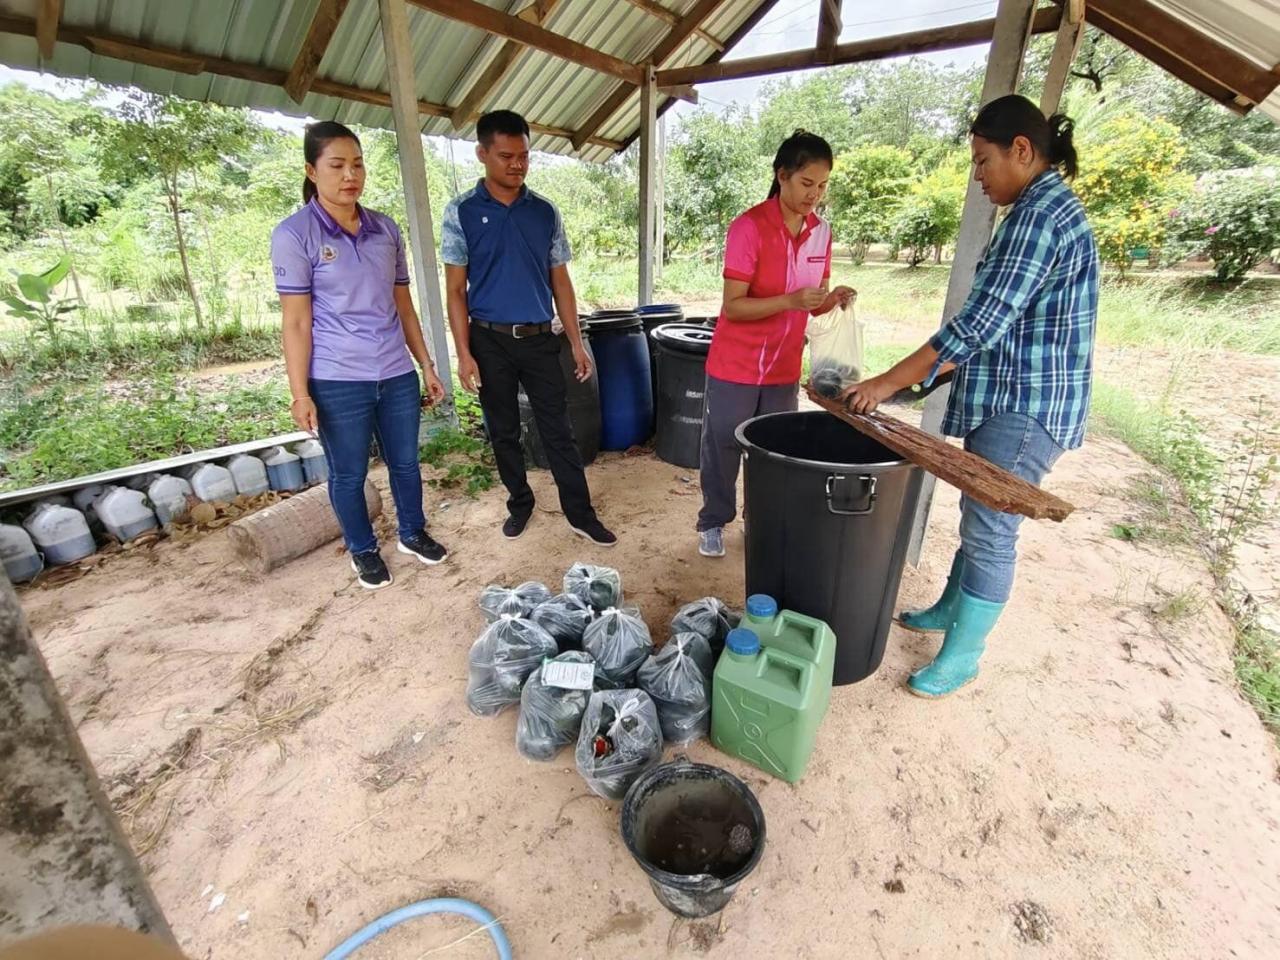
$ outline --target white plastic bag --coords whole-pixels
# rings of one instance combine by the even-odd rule
[[[683,633],[674,637],[641,665],[637,675],[637,686],[649,694],[656,707],[664,742],[683,746],[710,733],[711,678],[714,662],[708,640],[699,634]]]
[[[634,780],[650,766],[661,761],[663,746],[662,734],[655,705],[647,694],[638,689],[603,690],[592,694],[583,717],[575,753],[577,769],[593,792],[608,799],[621,800]]]
[[[811,385],[820,396],[835,399],[846,389],[861,381],[864,370],[864,325],[857,317],[854,310],[855,294],[845,306],[837,306],[824,315],[810,318],[808,329]]]
[[[633,685],[637,670],[653,651],[654,646],[649,629],[641,617],[639,609],[629,608],[619,610],[610,608],[601,613],[586,629],[583,642],[583,649],[593,657],[607,680],[615,685],[624,687]]]

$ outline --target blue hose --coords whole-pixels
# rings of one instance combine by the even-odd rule
[[[512,960],[513,956],[510,944],[503,929],[493,914],[481,906],[466,900],[454,898],[437,898],[417,902],[392,911],[368,924],[325,955],[324,960],[343,960],[377,936],[410,919],[431,914],[446,913],[462,915],[485,927],[497,949],[500,960]]]

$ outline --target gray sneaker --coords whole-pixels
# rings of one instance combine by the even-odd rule
[[[725,557],[725,551],[723,537],[723,528],[714,528],[699,532],[699,553],[706,557]]]

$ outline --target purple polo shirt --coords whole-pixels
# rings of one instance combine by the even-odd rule
[[[349,381],[379,381],[402,375],[414,369],[394,300],[394,286],[410,284],[405,249],[399,228],[390,217],[358,206],[360,228],[354,236],[346,231],[314,199],[279,224],[272,233],[271,257],[278,294],[310,294],[312,303],[312,352],[309,376],[315,379]]]

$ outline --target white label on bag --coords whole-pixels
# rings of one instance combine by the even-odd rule
[[[545,685],[563,689],[588,691],[592,689],[594,681],[594,663],[588,663],[557,661],[552,660],[542,666],[542,681]]]

